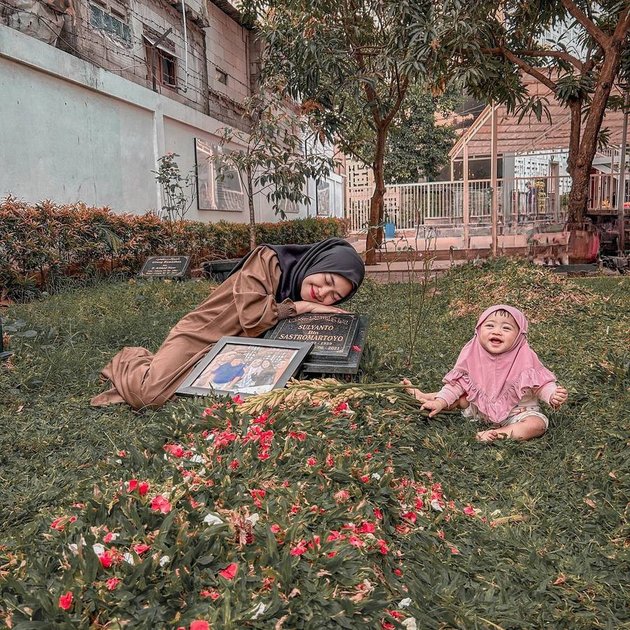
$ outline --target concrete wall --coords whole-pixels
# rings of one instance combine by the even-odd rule
[[[10,194],[34,203],[46,198],[59,203],[82,201],[88,204],[110,206],[114,211],[141,213],[161,207],[160,192],[152,174],[159,158],[169,151],[180,154],[178,161],[182,174],[190,171],[195,165],[194,138],[200,138],[212,145],[218,141],[217,131],[225,126],[224,122],[146,88],[5,26],[0,25],[0,162],[0,198]],[[185,218],[206,221],[248,221],[247,208],[239,212],[200,211],[195,204]],[[257,199],[257,220],[275,220],[275,215],[264,200]],[[305,207],[290,217],[307,216]]]

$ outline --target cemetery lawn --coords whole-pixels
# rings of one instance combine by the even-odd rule
[[[259,407],[226,401],[183,399],[157,412],[135,413],[123,406],[90,409],[89,398],[100,391],[98,371],[119,348],[128,345],[157,349],[170,327],[211,289],[205,281],[105,283],[2,311],[14,358],[0,366],[0,625],[16,628],[173,628],[200,629],[469,628],[630,628],[629,434],[630,404],[630,277],[567,279],[525,264],[500,261],[458,268],[423,292],[418,285],[364,285],[349,307],[371,318],[362,384],[352,388],[327,383],[319,393],[299,384],[285,400]],[[532,443],[475,443],[475,427],[452,413],[428,421],[396,386],[401,376],[433,391],[472,333],[477,316],[489,305],[501,302],[516,305],[530,317],[530,343],[570,392],[569,405],[551,414],[550,432]]]

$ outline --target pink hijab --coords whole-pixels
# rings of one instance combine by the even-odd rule
[[[468,401],[472,403],[493,422],[498,423],[506,419],[511,411],[519,402],[527,389],[536,389],[556,380],[555,375],[542,365],[535,352],[529,347],[526,336],[529,322],[521,311],[513,307],[505,305],[494,305],[483,312],[477,322],[474,336],[462,349],[454,367],[444,378],[443,382],[450,385],[459,385],[464,389]],[[490,354],[481,345],[478,338],[478,331],[483,322],[496,310],[504,310],[514,318],[519,328],[519,333],[512,347],[507,351],[497,355]]]

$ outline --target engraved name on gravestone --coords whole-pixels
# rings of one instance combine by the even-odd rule
[[[356,314],[305,314],[283,320],[266,334],[267,338],[291,341],[313,342],[314,346],[302,366],[302,372],[310,376],[326,374],[355,375],[358,371],[367,334],[367,319]]]
[[[187,273],[190,262],[190,256],[150,256],[145,262],[139,274],[142,277],[165,278],[183,278]]]
[[[309,359],[330,358],[346,358],[349,354],[355,338],[359,320],[359,316],[352,314],[304,314],[295,317],[282,320],[269,334],[269,338],[290,341],[309,341],[315,345],[309,355]]]

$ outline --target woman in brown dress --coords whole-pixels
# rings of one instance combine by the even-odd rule
[[[259,246],[240,262],[229,277],[199,306],[178,322],[155,354],[141,347],[124,347],[102,371],[102,376],[111,382],[112,388],[90,400],[93,407],[126,402],[135,409],[159,408],[172,398],[179,385],[198,361],[224,336],[258,337],[283,319],[307,312],[324,313],[344,312],[333,305],[351,297],[359,287],[364,277],[364,263],[351,245],[342,239],[332,238],[313,245]]]

